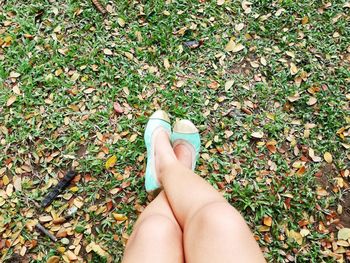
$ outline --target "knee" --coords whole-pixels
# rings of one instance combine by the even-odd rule
[[[165,216],[161,215],[153,215],[144,219],[140,224],[136,230],[136,234],[137,238],[144,238],[149,239],[150,235],[154,239],[161,241],[167,240],[171,237],[175,238],[182,239],[182,233],[181,229],[178,224],[169,218]]]
[[[189,225],[196,226],[197,229],[201,229],[210,232],[215,232],[216,234],[223,233],[230,233],[239,234],[245,232],[249,229],[244,219],[232,206],[225,202],[215,202],[206,205],[201,208],[194,214],[190,220]]]

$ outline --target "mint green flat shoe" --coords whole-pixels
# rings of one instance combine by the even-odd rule
[[[152,114],[147,124],[144,135],[145,144],[147,149],[147,162],[145,178],[145,187],[147,192],[152,192],[160,188],[160,184],[157,178],[156,172],[154,154],[155,156],[154,149],[154,136],[158,131],[163,130],[167,132],[170,138],[171,132],[171,128],[170,121],[169,117],[167,113],[161,110],[158,110]]]
[[[171,140],[173,147],[173,149],[176,145],[183,144],[188,145],[192,153],[192,170],[194,170],[198,159],[199,158],[200,146],[201,145],[199,132],[198,130],[192,122],[188,120],[181,120],[177,122],[176,122],[173,128],[173,132],[171,136]]]

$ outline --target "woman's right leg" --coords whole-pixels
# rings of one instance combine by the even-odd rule
[[[265,262],[262,254],[247,225],[239,213],[231,206],[227,202],[212,186],[181,163],[176,157],[166,133],[159,133],[155,143],[156,147],[155,152],[156,158],[157,174],[177,220],[182,228],[184,233],[184,251],[186,261],[190,263],[195,262],[205,263],[206,262]],[[180,145],[181,148],[175,149],[179,158],[181,150],[184,156],[188,155],[190,159],[190,153],[186,147]]]

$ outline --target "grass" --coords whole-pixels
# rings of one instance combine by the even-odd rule
[[[246,14],[240,1],[226,1],[221,7],[214,1],[100,1],[108,5],[109,15],[104,19],[89,1],[21,1],[7,0],[0,8],[0,148],[0,246],[2,255],[9,260],[17,254],[21,261],[42,262],[70,247],[59,242],[53,243],[28,227],[29,222],[44,214],[55,216],[69,200],[69,207],[77,197],[83,197],[83,205],[72,220],[63,226],[73,250],[80,244],[79,256],[89,261],[101,262],[96,252],[85,253],[86,246],[94,240],[110,253],[115,262],[120,262],[126,240],[139,213],[148,201],[143,185],[143,175],[145,168],[145,149],[142,136],[147,117],[159,107],[169,112],[172,119],[189,118],[197,124],[201,132],[203,146],[197,172],[211,183],[243,214],[265,254],[267,260],[273,262],[331,262],[345,260],[347,247],[336,245],[338,229],[342,226],[348,227],[338,212],[348,188],[349,158],[349,124],[350,34],[348,1],[336,1],[329,5],[316,1],[251,1],[251,14]],[[72,164],[82,177],[75,185],[44,211],[38,211],[31,200],[40,201],[47,191]],[[224,51],[230,38],[244,45],[244,49],[236,53]],[[195,50],[184,46],[183,42],[204,39],[204,44]],[[111,169],[105,170],[105,161],[112,155],[117,155],[117,164]],[[22,191],[7,192],[18,176],[22,184]],[[121,115],[115,114],[113,102],[119,102],[125,112]],[[326,181],[319,183],[325,167],[332,167]],[[321,159],[315,163],[308,154],[311,147]],[[129,217],[124,221],[116,221],[111,213],[119,213]],[[328,165],[323,158],[325,152],[330,152],[334,160]],[[302,160],[306,172],[298,174],[299,167],[294,162]],[[277,150],[271,152],[265,145],[273,140]],[[257,139],[251,135],[258,131],[264,132],[263,138]],[[264,218],[272,218],[272,226],[264,225]],[[311,96],[318,100],[314,105],[307,105]],[[225,90],[225,82],[233,80],[233,86]],[[291,63],[299,70],[291,75]],[[6,107],[11,96],[16,96],[16,100]],[[240,30],[234,29],[240,22],[245,26]],[[320,188],[325,188],[327,196],[321,195]],[[106,55],[104,49],[109,49],[113,55]],[[11,72],[19,73],[19,77],[11,77]],[[53,231],[53,226],[50,222],[45,226]],[[290,102],[297,92],[299,99]],[[114,195],[109,191],[120,188]]]

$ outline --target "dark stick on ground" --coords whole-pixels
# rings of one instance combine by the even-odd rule
[[[98,0],[92,0],[93,3],[96,8],[102,15],[106,15],[107,13],[107,11]]]

